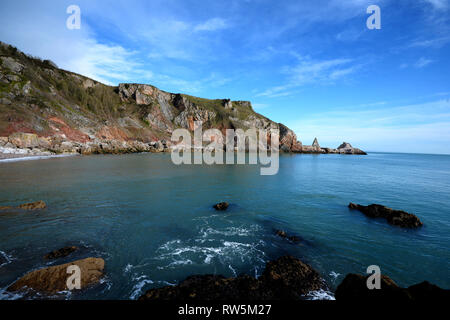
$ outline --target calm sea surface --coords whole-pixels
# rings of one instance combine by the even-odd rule
[[[426,280],[448,289],[450,285],[450,156],[372,153],[366,156],[322,155],[281,155],[279,174],[272,176],[260,176],[258,166],[244,165],[173,165],[168,154],[146,154],[70,157],[18,162],[0,162],[0,206],[13,205],[44,199],[49,209],[34,212],[0,213],[0,299],[18,298],[3,289],[30,270],[92,256],[105,258],[107,275],[100,285],[81,293],[61,294],[60,298],[79,299],[135,299],[148,289],[176,283],[193,274],[215,273],[230,276],[241,274],[260,275],[267,261],[288,253],[300,258],[319,271],[333,291],[347,273],[364,273],[369,265],[377,265],[400,285],[407,286]],[[362,204],[379,203],[416,214],[424,223],[424,227],[417,230],[407,230],[389,225],[385,221],[366,218],[361,212],[347,210],[349,201]],[[65,259],[50,263],[42,259],[44,254],[67,245],[78,245],[82,250]],[[303,238],[301,244],[293,244],[274,235],[275,228]],[[231,205],[226,212],[218,213],[211,206],[219,201],[228,201]]]

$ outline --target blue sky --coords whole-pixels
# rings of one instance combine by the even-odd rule
[[[14,45],[27,53],[53,60],[61,67],[93,78],[108,84],[127,82],[149,83],[169,92],[180,92],[208,98],[227,98],[252,101],[256,111],[293,129],[304,144],[310,144],[317,136],[321,145],[335,147],[345,140],[365,150],[434,153],[450,153],[450,0],[355,0],[267,1],[263,0],[155,1],[42,1],[2,0],[0,4],[0,40]],[[66,7],[76,3],[81,9],[81,30],[66,29]],[[381,30],[370,30],[366,28],[367,7],[373,3],[381,7]]]

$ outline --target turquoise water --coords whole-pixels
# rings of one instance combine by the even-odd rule
[[[323,155],[281,155],[279,173],[274,176],[260,176],[258,166],[241,165],[191,166],[176,166],[171,163],[169,154],[144,154],[71,157],[18,162],[0,163],[0,205],[15,205],[30,201],[45,200],[49,209],[34,212],[0,213],[0,288],[4,288],[28,271],[50,265],[42,257],[46,252],[68,245],[79,245],[81,250],[62,262],[92,256],[104,257],[106,263],[106,277],[99,286],[72,295],[62,294],[63,298],[90,299],[135,299],[147,289],[176,283],[192,274],[216,273],[228,276],[244,273],[259,276],[267,261],[284,254],[290,254],[300,258],[318,270],[333,291],[348,272],[363,273],[369,265],[378,265],[383,273],[392,277],[399,285],[406,286],[425,280],[450,289],[450,156],[372,153],[367,156]],[[378,203],[415,213],[424,223],[424,227],[417,230],[407,230],[389,225],[384,221],[369,219],[359,212],[346,209],[349,202],[365,204]],[[301,244],[294,245],[274,235],[274,229],[282,229],[303,239]],[[232,203],[227,212],[219,213],[210,207],[220,201]],[[16,298],[0,289],[0,299]]]

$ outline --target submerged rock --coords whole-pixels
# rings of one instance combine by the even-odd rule
[[[214,205],[213,208],[214,208],[219,211],[223,211],[227,209],[229,207],[229,203],[225,202],[221,202],[219,203]]]
[[[297,243],[299,243],[301,241],[300,237],[296,236],[288,235],[285,231],[281,230],[277,230],[276,229],[275,234],[282,238],[287,239],[292,242]]]
[[[67,279],[71,276],[67,272],[67,266],[76,265],[80,268],[81,274],[81,289],[83,289],[90,285],[97,283],[100,279],[102,277],[105,263],[103,259],[99,258],[87,258],[82,260],[78,260],[73,262],[41,269],[28,273],[6,289],[7,291],[14,292],[26,289],[31,289],[43,293],[52,294],[62,291],[68,290],[67,285]]]
[[[69,246],[56,250],[55,250],[45,255],[44,258],[48,260],[56,259],[65,257],[69,255],[73,252],[79,249],[75,246]]]
[[[353,210],[359,210],[367,216],[373,218],[385,218],[390,224],[406,228],[416,228],[422,226],[423,224],[418,217],[413,214],[408,213],[404,211],[398,210],[394,210],[390,208],[377,204],[372,204],[368,206],[358,205],[360,204],[349,203],[348,207]]]
[[[38,202],[28,203],[27,203],[19,205],[20,210],[21,209],[28,210],[32,210],[45,209],[46,207],[46,203],[43,201],[36,201]]]
[[[381,274],[381,284],[380,289],[375,289],[369,290],[366,283],[369,276],[365,276],[356,274],[348,274],[338,287],[335,293],[336,300],[353,301],[384,301],[388,302],[415,301],[449,301],[450,295],[450,290],[445,290],[427,282],[426,281],[406,288],[401,288],[391,279],[387,276]]]
[[[247,275],[243,275],[233,278],[226,278],[220,275],[197,275],[191,276],[176,286],[168,286],[149,290],[138,300],[269,300],[292,299],[296,300],[300,299],[309,292],[322,289],[324,285],[318,273],[310,266],[291,256],[284,256],[276,260],[268,262],[262,276],[257,279]]]
[[[28,210],[32,210],[45,209],[46,207],[46,203],[43,201],[37,201],[37,202],[21,204],[17,208],[10,206],[0,206],[0,210],[10,210],[20,208],[18,209]]]

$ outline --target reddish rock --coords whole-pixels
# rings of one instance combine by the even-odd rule
[[[54,266],[33,271],[25,275],[8,288],[7,291],[13,292],[31,289],[38,292],[49,294],[53,294],[62,291],[68,290],[67,285],[67,279],[71,276],[67,272],[67,268],[72,265],[76,265],[80,268],[81,274],[81,289],[83,289],[98,282],[102,277],[105,263],[103,259],[99,258],[87,258],[82,260],[79,260],[61,265]]]
[[[28,210],[34,210],[45,209],[46,207],[46,203],[42,201],[36,201],[38,202],[28,203],[27,203],[19,205],[20,210],[21,209]]]

